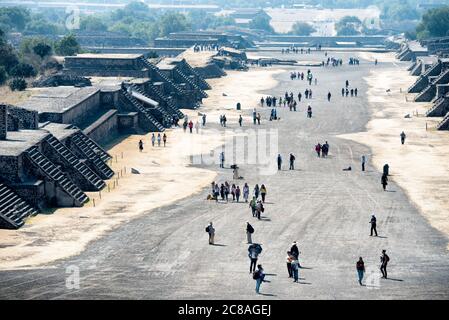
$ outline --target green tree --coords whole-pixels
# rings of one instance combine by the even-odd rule
[[[0,8],[0,21],[4,24],[8,25],[12,29],[20,31],[24,30],[25,26],[29,22],[30,18],[30,13],[28,9],[21,7],[4,7]]]
[[[302,22],[297,22],[292,26],[292,30],[288,33],[301,36],[308,36],[312,33],[316,31],[310,24]]]
[[[449,35],[449,6],[445,6],[440,8],[432,9],[426,12],[423,16],[421,21],[416,29],[418,39],[422,39],[430,37],[440,37]]]
[[[85,17],[83,17],[80,22],[80,29],[86,31],[91,31],[89,32],[96,31],[105,31],[107,30],[107,26],[103,21],[102,19],[91,15]]]
[[[249,24],[249,28],[263,30],[268,32],[273,33],[274,31],[273,27],[270,24],[270,17],[263,15],[257,15],[257,16],[253,18]]]
[[[81,48],[74,35],[71,34],[64,37],[59,41],[56,42],[55,46],[55,50],[58,55],[68,56],[72,56],[76,54],[81,52]]]
[[[11,69],[19,63],[19,60],[17,55],[13,47],[5,42],[3,41],[0,45],[0,66],[4,67],[7,73],[9,73]]]
[[[159,27],[159,36],[166,36],[171,33],[176,32],[191,30],[191,26],[187,20],[185,15],[178,13],[169,12],[163,15],[158,19],[157,23]]]
[[[15,78],[9,82],[9,86],[12,91],[22,91],[26,89],[27,88],[27,84],[25,80],[26,79],[20,78]]]
[[[11,76],[18,77],[26,77],[24,78],[36,76],[36,71],[32,65],[27,63],[22,63],[22,62],[13,67],[9,73]]]
[[[25,31],[29,33],[35,33],[45,35],[55,35],[58,33],[59,29],[57,25],[49,22],[47,20],[41,19],[37,19],[39,20],[33,20],[29,22],[26,26],[26,27]]]
[[[42,59],[47,56],[51,55],[52,51],[53,50],[51,45],[48,44],[43,42],[40,42],[33,46],[33,52],[37,55]]]
[[[342,36],[347,36],[360,34],[360,30],[362,26],[362,21],[361,23],[360,19],[355,16],[345,16],[339,20],[335,25],[335,28],[337,32],[337,35]]]

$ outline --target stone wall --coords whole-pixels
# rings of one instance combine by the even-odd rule
[[[78,125],[82,125],[88,117],[93,115],[99,111],[101,107],[100,98],[100,93],[99,91],[76,106],[76,108],[69,109],[63,116],[63,123]]]
[[[111,109],[104,114],[100,118],[85,129],[83,131],[87,136],[99,144],[105,144],[113,138],[118,135],[118,129],[117,110]]]
[[[132,133],[137,131],[138,127],[138,112],[127,112],[129,113],[124,113],[118,114],[118,128],[120,132],[125,133]]]
[[[7,106],[5,105],[0,105],[0,140],[6,140],[7,134]]]
[[[19,157],[15,156],[1,156],[0,154],[0,180],[7,183],[13,183],[20,182],[19,173],[20,168]]]
[[[18,127],[18,129],[27,129],[34,130],[38,129],[39,125],[39,119],[38,112],[10,105],[9,107],[8,105],[8,113],[11,117],[16,118],[19,120]],[[11,131],[15,129],[14,127]]]

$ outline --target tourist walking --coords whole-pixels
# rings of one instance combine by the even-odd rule
[[[153,148],[155,145],[155,139],[156,141],[155,135],[156,134],[152,133],[151,141],[152,143]]]
[[[264,208],[261,200],[259,200],[258,202],[257,200],[256,209],[256,215],[259,221],[261,218],[261,213],[264,212]]]
[[[327,98],[330,103],[331,100],[331,94],[332,93],[328,92]]]
[[[254,232],[255,231],[251,224],[247,221],[246,223],[247,223],[246,227],[247,241],[248,244],[252,244],[252,235]],[[254,265],[255,267],[255,264]]]
[[[282,158],[280,154],[278,154],[277,159],[277,164],[279,172],[281,170],[282,162]]]
[[[199,132],[200,125],[198,119],[195,124],[196,133],[198,134]]]
[[[387,267],[388,263],[390,260],[389,256],[386,254],[386,250],[382,250],[382,255],[381,253],[380,260],[381,264],[380,269],[382,274],[382,278],[387,278]]]
[[[378,236],[377,230],[376,225],[377,227],[377,220],[374,214],[371,217],[370,221],[371,227],[370,232],[370,236],[373,236],[373,232],[374,232],[376,237]]]
[[[361,159],[362,171],[365,171],[365,167],[366,159],[365,155],[362,155]]]
[[[262,184],[260,188],[260,192],[263,204],[264,202],[265,204],[266,194],[267,194],[267,190],[264,184]]]
[[[163,136],[163,140],[164,148],[166,146],[167,138],[166,134],[164,132]]]
[[[384,173],[381,178],[381,183],[383,187],[383,190],[386,191],[386,187],[388,184],[388,178],[386,174]]]
[[[249,192],[249,187],[247,183],[245,183],[243,189],[243,197],[245,201],[246,204],[248,202]]]
[[[238,119],[239,125],[241,128],[242,126],[242,122],[243,120],[242,115],[239,115],[239,121]]]
[[[161,143],[161,136],[159,132],[157,138],[158,147],[160,147]]]
[[[300,258],[299,257],[299,250],[297,246],[297,242],[295,241],[294,241],[290,249],[290,252],[292,256],[296,259]]]
[[[205,126],[206,124],[206,114],[203,114],[202,117],[202,126]]]
[[[220,155],[220,168],[224,168],[225,156],[224,152],[221,152]]]
[[[251,273],[255,272],[256,267],[259,253],[259,251],[256,244],[253,244],[248,247],[248,256],[250,259],[250,268],[249,273]]]
[[[210,223],[206,228],[206,232],[208,233],[209,237],[209,245],[213,245],[214,244],[215,228],[214,229],[213,224],[211,221]]]
[[[257,199],[259,198],[260,190],[259,186],[257,185],[259,184],[256,184],[253,191],[254,191],[254,195],[256,198]]]
[[[308,105],[307,110],[307,116],[308,118],[312,118],[312,109],[310,105]]]
[[[138,144],[139,146],[139,151],[142,152],[143,150],[143,141],[141,140],[140,139]]]
[[[239,187],[240,186],[237,186],[235,192],[236,200],[238,203],[240,198],[241,192],[241,191]]]
[[[291,264],[293,260],[293,258],[290,251],[287,251],[287,255],[286,260],[287,269],[289,277],[290,278],[294,277],[293,276],[292,270],[292,266]]]
[[[253,195],[253,197],[250,202],[249,204],[249,208],[250,207],[252,212],[252,216],[255,217],[256,215],[257,205],[257,201],[255,197]]]
[[[321,151],[322,147],[320,143],[319,143],[315,146],[315,150],[316,152],[318,157],[322,156],[321,155]]]
[[[402,131],[400,135],[401,140],[401,144],[404,145],[406,137],[406,135],[404,131]]]
[[[265,275],[263,267],[259,264],[260,265],[257,265],[258,270],[253,273],[253,279],[256,280],[256,293],[259,294],[260,292],[260,287],[262,282],[264,282]]]
[[[292,275],[294,279],[294,283],[297,283],[299,279],[299,262],[297,258],[293,258],[295,259],[292,259],[291,263]]]
[[[361,286],[363,285],[362,282],[364,276],[365,270],[364,262],[362,258],[363,257],[359,257],[359,259],[356,263],[356,268],[358,276],[358,281]]]
[[[290,152],[290,157],[289,161],[290,163],[289,170],[294,170],[294,168],[295,156],[291,153]]]

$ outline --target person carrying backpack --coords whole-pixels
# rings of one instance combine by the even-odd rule
[[[250,244],[252,243],[252,235],[254,232],[255,231],[253,227],[251,226],[249,222],[247,222],[246,232],[247,234],[247,243]]]

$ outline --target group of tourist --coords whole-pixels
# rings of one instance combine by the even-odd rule
[[[218,51],[219,49],[219,45],[217,44],[206,45],[200,44],[201,45],[195,44],[193,48],[194,52],[207,51]]]
[[[322,61],[322,66],[327,66],[332,65],[334,67],[342,66],[343,62],[343,60],[341,59],[337,59],[333,57],[328,57],[326,62]]]
[[[349,60],[349,65],[358,65],[360,64],[360,60],[357,58],[350,57]]]
[[[242,189],[237,185],[225,182],[220,185],[213,182],[211,199],[229,201],[229,194],[232,194],[232,201],[239,202],[242,194],[245,202],[249,202],[249,206],[251,210],[252,216],[261,219],[261,215],[265,210],[264,205],[266,198],[266,189],[264,185],[260,187],[256,184],[253,190],[253,195],[250,201],[250,189],[246,182]],[[259,255],[262,251],[261,245],[253,242],[252,236],[255,231],[253,226],[247,221],[245,230],[249,246],[248,249],[248,256],[250,260],[250,272],[256,282],[256,293],[260,292],[261,283],[265,281],[265,272],[261,264],[257,264]],[[289,106],[290,111],[296,111],[297,102],[292,92],[285,92],[284,97],[277,97],[273,95],[265,96],[260,99],[260,105],[271,107],[270,120],[277,118],[276,106]],[[299,258],[299,251],[297,242],[295,241],[287,252],[286,260],[288,277],[293,279],[294,282],[299,282],[299,270],[301,266]],[[318,157],[326,158],[329,153],[329,144],[327,140],[325,143],[315,145],[315,151]],[[390,259],[386,253],[386,250],[382,250],[382,254],[380,258],[380,268],[383,278],[387,278],[387,265]],[[363,279],[365,271],[365,266],[362,256],[356,263],[356,268],[359,284],[363,285]],[[291,79],[306,80],[311,84],[314,78],[309,69],[307,74],[296,72],[290,72]],[[349,81],[346,80],[345,86],[342,90],[342,96],[358,96],[358,88],[349,88]],[[377,227],[377,219],[373,213],[369,222],[371,227],[370,236],[378,236]],[[209,243],[213,245],[215,230],[211,222],[206,230],[209,234]],[[344,61],[332,57],[327,59],[327,65],[341,66]],[[289,170],[295,170],[295,164],[296,156],[291,152],[288,156],[289,164]],[[381,182],[385,191],[388,182],[388,166],[382,176]],[[253,124],[260,123],[260,115],[254,107],[253,113]],[[282,170],[283,159],[280,153],[277,157],[277,164],[278,170]],[[304,92],[305,99],[312,99],[312,90],[308,88]],[[282,53],[298,52],[296,47],[287,49],[282,49]],[[361,62],[355,58],[349,58],[349,64],[353,65],[357,65]],[[309,103],[307,110],[307,117],[312,118],[312,109]],[[362,155],[362,171],[365,170],[366,157]],[[401,133],[401,141],[404,145],[405,137],[405,133]],[[223,114],[220,123],[224,117],[224,124],[221,126],[226,126],[226,118]],[[329,91],[327,95],[327,100],[331,101],[331,94]],[[224,154],[220,156],[222,166],[224,163]],[[302,98],[301,91],[298,95],[298,101],[300,102]]]
[[[218,202],[220,197],[223,202],[229,202],[229,195],[232,195],[232,202],[240,202],[240,197],[242,196],[244,202],[248,203],[249,198],[250,194],[250,187],[246,182],[241,190],[240,186],[233,183],[232,186],[227,180],[223,183],[219,184],[214,181],[211,184],[211,193],[208,197],[208,200],[214,200]],[[251,201],[254,199],[259,202],[259,196],[261,202],[265,203],[267,193],[267,189],[263,183],[260,187],[257,183],[253,189],[252,193],[253,197]]]
[[[186,132],[188,126],[190,134],[191,133],[193,133],[193,130],[194,126],[197,134],[199,133],[200,124],[198,120],[194,124],[192,120],[188,121],[188,120],[187,116],[186,116],[183,123],[183,131]]]
[[[322,144],[318,143],[315,147],[315,152],[316,152],[318,157],[322,157],[324,158],[328,156],[329,149],[329,145],[327,140],[324,144]]]
[[[351,98],[352,97],[357,97],[358,95],[358,90],[357,88],[353,88],[349,89],[349,80],[346,80],[345,83],[345,87],[341,89],[341,94],[343,98],[344,96],[348,97],[350,93]]]
[[[310,86],[312,84],[313,76],[313,75],[310,69],[308,71],[307,69],[307,74],[304,74],[304,72],[294,72],[296,71],[290,72],[290,79],[292,80],[296,79],[300,80],[304,80],[304,77],[308,82]],[[317,80],[315,77],[315,85],[317,85]]]
[[[226,125],[227,119],[225,114],[221,115],[220,114],[219,119],[220,124],[222,127],[226,127]]]
[[[305,49],[303,48],[299,48],[292,46],[290,47],[284,49],[284,48],[281,49],[281,53],[284,54],[294,53],[299,54],[297,53],[304,54],[309,54],[311,53],[311,49],[309,48]]]
[[[154,148],[155,145],[157,140],[157,144],[160,148],[161,144],[161,140],[163,143],[164,148],[166,145],[167,139],[167,135],[164,133],[161,137],[161,135],[162,134],[158,133],[156,138],[155,133],[152,133],[151,139],[151,143]],[[139,150],[141,153],[144,149],[144,145],[143,140],[140,139],[138,145]]]

